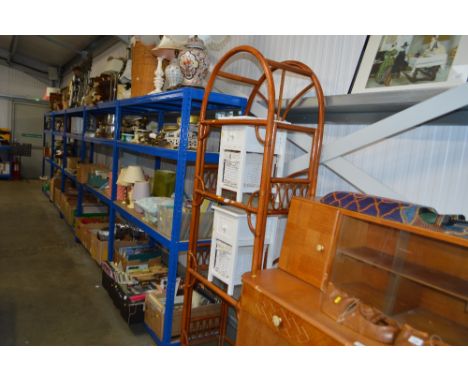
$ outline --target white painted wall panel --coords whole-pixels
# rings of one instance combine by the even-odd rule
[[[396,191],[411,202],[434,207],[441,213],[462,213],[468,216],[468,202],[466,198],[466,190],[468,186],[468,126],[440,126],[426,125],[415,128],[400,135],[383,141],[345,156],[351,162]],[[339,190],[358,191],[351,185],[326,168],[320,167],[317,194],[321,196],[329,192]],[[339,137],[347,135],[363,127],[358,125],[326,125],[324,144],[331,142]]]
[[[11,106],[12,104],[10,100],[0,98],[0,128],[11,128]]]
[[[46,86],[43,82],[39,81],[25,73],[3,65],[0,65],[0,93],[5,95],[32,98],[42,98],[45,92]]]
[[[325,94],[330,95],[343,94],[347,93],[365,40],[365,36],[232,36],[229,45],[221,52],[215,55],[219,57],[233,46],[244,44],[252,45],[260,51],[265,57],[279,61],[291,59],[301,61],[310,66],[319,77]],[[237,64],[230,68],[233,72],[256,78],[260,70],[256,70],[251,66],[241,65]],[[295,86],[291,87],[286,94],[288,98],[300,89],[300,81],[294,81]]]

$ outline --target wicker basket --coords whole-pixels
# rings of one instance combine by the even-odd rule
[[[145,95],[152,91],[154,88],[153,82],[155,69],[156,69],[156,60],[151,51],[154,47],[154,45],[146,45],[138,41],[137,41],[132,49],[132,79],[131,96],[134,97]]]

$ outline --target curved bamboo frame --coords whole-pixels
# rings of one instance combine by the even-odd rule
[[[324,97],[320,83],[314,72],[306,65],[300,62],[291,60],[280,62],[267,59],[256,49],[250,46],[238,46],[225,54],[214,67],[207,84],[201,108],[194,182],[193,203],[190,232],[182,323],[181,344],[189,344],[189,331],[191,316],[191,305],[193,289],[196,282],[200,282],[218,295],[223,301],[221,323],[225,326],[228,304],[238,309],[238,301],[223,290],[210,282],[199,273],[196,258],[201,202],[206,198],[243,209],[247,212],[249,226],[254,235],[252,270],[253,275],[263,268],[262,260],[267,216],[275,214],[287,214],[291,197],[290,193],[314,198],[315,193],[324,126],[325,112]],[[223,198],[207,190],[204,183],[205,157],[207,139],[211,128],[228,124],[237,125],[255,125],[257,139],[264,145],[261,180],[259,190],[253,194],[247,205]],[[267,103],[267,118],[258,120],[240,119],[207,120],[208,99],[217,78],[223,78],[253,86],[244,114],[248,115],[257,95]],[[309,168],[285,178],[272,178],[271,174],[276,138],[276,133],[279,128],[314,135],[311,150]],[[283,122],[293,107],[307,92],[315,88],[318,105],[317,128],[313,129]],[[257,80],[222,71],[223,67],[229,59],[240,53],[247,53],[255,58],[264,73]],[[299,92],[282,111],[283,95],[286,72],[290,72],[310,79],[310,83]],[[273,187],[277,190],[283,188],[287,191],[282,200],[287,204],[275,209],[271,191]],[[278,105],[275,105],[276,97],[273,73],[277,70],[282,70],[279,92]],[[265,127],[265,138],[260,137],[259,127]],[[220,330],[220,345],[224,338],[224,326]],[[251,214],[256,213],[256,225],[252,225]],[[255,196],[258,200],[257,207],[253,207],[252,202]],[[260,90],[265,83],[267,95],[263,94]],[[296,178],[306,173],[307,178]]]

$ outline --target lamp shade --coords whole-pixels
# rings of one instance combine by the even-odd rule
[[[139,166],[128,166],[124,174],[122,181],[128,183],[132,184],[138,182],[144,181],[145,177],[142,168]]]
[[[120,172],[119,176],[117,180],[117,185],[124,186],[126,187],[130,184],[125,181],[124,182],[125,176],[125,174],[127,170],[127,168],[122,168]]]
[[[163,36],[162,40],[160,42],[156,48],[152,49],[152,54],[157,57],[161,57],[165,59],[170,60],[174,58],[175,56],[175,50],[181,50],[183,46],[172,39],[168,36]]]

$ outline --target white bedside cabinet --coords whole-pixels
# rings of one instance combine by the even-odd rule
[[[255,192],[259,188],[261,175],[264,147],[257,139],[254,127],[245,125],[227,125],[222,127],[221,134],[219,166],[216,195],[222,195],[222,190],[227,190],[236,193],[236,201],[243,202],[243,195]],[[282,176],[284,167],[287,135],[286,131],[278,131],[276,137],[275,152],[273,170],[273,176]],[[259,128],[260,135],[263,139],[265,135],[265,128]]]
[[[212,237],[210,255],[210,261],[208,275],[208,280],[211,281],[215,278],[227,284],[228,287],[227,294],[232,295],[234,291],[234,287],[241,284],[241,275],[251,270],[252,262],[254,236],[248,227],[247,216],[245,211],[231,207],[222,206],[214,206],[213,232]],[[279,257],[283,239],[287,216],[270,216],[267,220],[265,239],[264,254],[262,262],[268,268],[274,267],[276,263],[275,260]],[[252,223],[255,224],[255,215],[252,215]],[[265,253],[268,254],[265,260]]]

